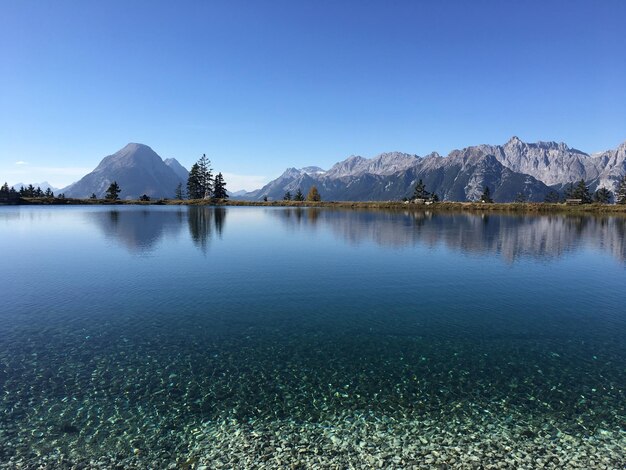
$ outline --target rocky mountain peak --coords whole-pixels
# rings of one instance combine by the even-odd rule
[[[428,154],[421,158],[427,159],[428,158],[442,158],[442,156],[437,152],[435,151]]]
[[[326,171],[319,167],[315,166],[309,166],[301,168],[301,171],[307,174],[322,174]]]
[[[505,145],[510,146],[520,146],[524,144],[524,143],[519,137],[514,135],[509,140]]]

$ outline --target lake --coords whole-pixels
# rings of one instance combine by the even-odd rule
[[[100,468],[304,468],[317,467],[446,468],[500,465],[504,468],[624,468],[626,456],[626,217],[485,215],[302,208],[151,206],[0,207],[0,251],[2,263],[0,330],[0,467]]]

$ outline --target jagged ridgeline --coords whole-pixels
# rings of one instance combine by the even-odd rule
[[[480,145],[453,151],[445,158],[435,152],[423,157],[399,152],[384,153],[369,159],[356,155],[336,164],[328,172],[319,167],[289,168],[279,177],[260,189],[242,195],[237,198],[252,200],[280,200],[289,191],[292,195],[299,189],[306,193],[310,187],[316,186],[324,200],[347,201],[396,200],[411,196],[416,182],[421,179],[429,192],[437,194],[440,200],[457,201],[480,200],[485,187],[489,188],[492,198],[497,202],[509,202],[521,199],[527,201],[542,202],[552,190],[562,194],[569,183],[585,180],[591,191],[603,187],[615,193],[621,179],[626,173],[626,141],[616,149],[591,155],[569,147],[565,143],[548,142],[526,143],[514,136],[505,145]]]
[[[96,168],[78,181],[63,189],[66,197],[87,198],[93,193],[98,197],[103,197],[111,183],[116,181],[121,189],[120,199],[137,199],[144,194],[152,198],[173,198],[176,188],[179,184],[186,185],[189,172],[174,158],[164,160],[146,144],[130,143],[114,154],[104,158]]]

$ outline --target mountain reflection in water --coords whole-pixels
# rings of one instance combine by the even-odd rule
[[[270,210],[272,214],[281,220],[289,230],[313,230],[324,225],[335,234],[353,245],[371,242],[384,246],[401,248],[420,244],[430,247],[444,245],[450,249],[479,254],[496,253],[511,262],[521,257],[528,257],[545,259],[556,258],[569,251],[574,251],[585,246],[608,252],[622,262],[626,260],[626,218],[617,216],[608,217],[556,215],[504,215],[459,213],[453,214],[438,214],[431,211],[405,211],[399,212],[385,211],[339,210],[311,208],[288,208],[281,210]]]
[[[210,240],[214,233],[221,237],[226,217],[226,209],[221,207],[199,206],[168,208],[133,210],[115,208],[108,211],[87,212],[85,215],[87,220],[97,226],[107,238],[118,241],[131,252],[145,252],[154,250],[160,241],[166,237],[175,238],[179,237],[185,225],[188,226],[189,233],[195,245],[203,251],[207,250]]]
[[[206,206],[148,208],[139,210],[117,209],[85,213],[86,219],[98,227],[106,237],[118,241],[131,252],[151,252],[163,238],[179,238],[186,224],[189,235],[195,246],[205,253],[213,237],[223,237],[227,212],[248,210],[263,211],[281,221],[288,232],[326,230],[353,246],[372,242],[384,247],[402,248],[420,245],[432,248],[443,246],[469,254],[497,254],[510,263],[522,257],[548,260],[562,257],[565,253],[587,248],[609,253],[621,262],[626,261],[626,218],[619,216],[523,215],[448,213],[435,213],[431,211],[404,211],[340,210],[320,208],[231,208]]]

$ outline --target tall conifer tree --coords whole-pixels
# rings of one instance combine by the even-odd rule
[[[226,199],[229,197],[226,188],[226,183],[221,172],[215,176],[214,182],[213,193],[213,197],[217,199]]]
[[[430,197],[430,193],[426,190],[426,186],[420,178],[416,184],[413,195],[413,199],[427,199]]]

